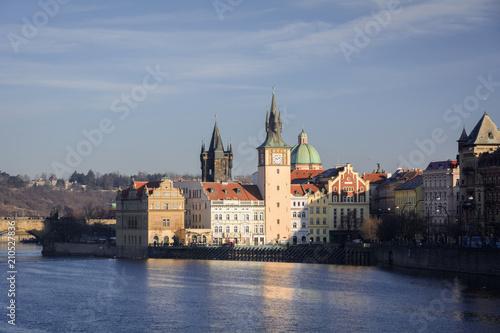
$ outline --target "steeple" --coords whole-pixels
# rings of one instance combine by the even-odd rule
[[[270,147],[290,147],[282,140],[281,135],[282,127],[281,112],[278,113],[276,106],[274,88],[273,86],[273,92],[272,97],[270,115],[269,112],[266,115],[266,129],[267,135],[266,139],[263,144],[257,148]]]
[[[463,142],[467,141],[468,137],[466,132],[465,127],[464,127],[461,135],[458,141],[456,142]]]
[[[224,149],[222,141],[219,130],[217,125],[217,121],[215,121],[214,129],[212,135],[211,142],[209,148],[209,152],[220,151],[224,151]]]
[[[219,129],[216,120],[215,123],[208,152],[205,148],[205,144],[203,142],[200,157],[202,173],[202,182],[208,182],[227,181],[233,178],[231,174],[233,154],[232,149],[232,145],[228,143],[229,150],[225,151]]]

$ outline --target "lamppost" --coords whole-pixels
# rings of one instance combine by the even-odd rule
[[[447,211],[446,207],[445,207],[441,205],[439,205],[438,208],[443,208],[446,214],[447,218],[446,239],[446,244],[450,243],[449,242],[448,240],[449,234],[449,215]]]

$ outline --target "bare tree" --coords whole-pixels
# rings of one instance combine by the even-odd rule
[[[365,218],[359,230],[361,236],[365,241],[369,240],[372,241],[376,241],[378,240],[378,236],[377,234],[379,226],[381,222],[380,218],[376,217],[368,216],[370,217]]]

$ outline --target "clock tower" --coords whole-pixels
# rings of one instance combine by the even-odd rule
[[[284,142],[281,137],[282,126],[281,113],[278,114],[275,101],[274,87],[273,91],[270,114],[269,111],[266,116],[266,127],[267,137],[263,144],[258,147],[258,187],[265,201],[266,242],[272,242],[285,243],[290,241],[291,231],[291,218],[290,175],[291,170],[290,163],[290,153],[291,147]]]

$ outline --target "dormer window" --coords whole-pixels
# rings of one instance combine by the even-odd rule
[[[223,193],[226,194],[228,194],[228,190],[227,189],[223,189]]]
[[[241,188],[236,188],[236,192],[237,194],[241,194],[242,192],[241,193]]]
[[[209,188],[209,193],[211,194],[215,194],[215,189],[213,188]]]
[[[491,139],[495,138],[493,137],[493,133],[491,132],[488,133],[488,138]]]

